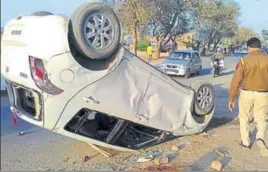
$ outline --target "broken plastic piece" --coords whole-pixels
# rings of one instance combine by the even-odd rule
[[[149,155],[151,156],[144,157],[140,157],[137,161],[138,162],[148,162],[153,160],[154,159],[153,155]]]

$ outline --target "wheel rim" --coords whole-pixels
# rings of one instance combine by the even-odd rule
[[[212,90],[208,87],[204,86],[206,87],[203,87],[198,90],[197,97],[197,101],[198,105],[200,108],[205,109],[211,106],[213,99]]]
[[[111,19],[108,17],[98,13],[94,13],[88,17],[84,25],[84,35],[88,44],[94,48],[97,49],[105,49],[109,47],[111,45],[114,38],[114,28],[112,24]]]

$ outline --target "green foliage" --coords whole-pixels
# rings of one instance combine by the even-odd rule
[[[263,29],[262,32],[262,37],[265,42],[268,42],[268,29]]]
[[[244,27],[240,27],[234,37],[233,40],[235,44],[241,46],[247,42],[247,40],[251,38],[252,37],[260,37],[250,28]]]
[[[149,2],[148,0],[117,0],[114,7],[115,11],[116,12],[121,24],[122,24],[123,28],[131,32],[134,30],[132,29],[137,29],[142,26],[140,25],[145,25],[148,21],[150,19]]]
[[[199,3],[198,7],[196,8],[195,23],[195,37],[198,42],[202,42],[202,43],[210,45],[212,44],[216,45],[220,42],[222,38],[226,37],[230,37],[234,36],[234,32],[238,29],[238,18],[240,14],[240,7],[234,2],[230,0],[200,0]]]
[[[140,51],[146,51],[148,46],[149,46],[149,42],[145,40],[141,40],[139,41],[138,42],[137,49]]]

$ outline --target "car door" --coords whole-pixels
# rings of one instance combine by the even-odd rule
[[[195,56],[193,52],[191,55],[191,60],[190,65],[191,73],[194,73],[196,69],[195,68]]]
[[[195,66],[194,64],[195,68],[195,72],[198,72],[201,66],[201,59],[199,53],[195,52],[194,53],[194,62]]]
[[[170,84],[165,81],[165,78],[162,78],[161,75],[156,75],[151,72],[150,76],[146,91],[140,104],[136,119],[135,120],[139,123],[163,130],[169,131],[173,131],[177,128],[182,127],[184,119],[187,112],[188,104],[190,100],[188,94],[184,92]]]
[[[192,73],[196,73],[196,69],[197,71],[196,66],[196,54],[194,53],[192,53],[191,64],[191,71]]]

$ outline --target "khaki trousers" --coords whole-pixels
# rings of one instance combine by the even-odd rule
[[[254,121],[257,123],[257,134],[256,139],[260,138],[264,140],[265,140],[265,135],[267,126],[267,122],[265,121],[267,113],[268,113],[268,93],[264,93],[251,91],[247,91],[241,90],[240,96],[239,99],[239,113],[240,127],[240,131],[241,137],[243,144],[247,146],[250,145],[249,130],[249,119],[251,115],[251,111],[253,110]]]

